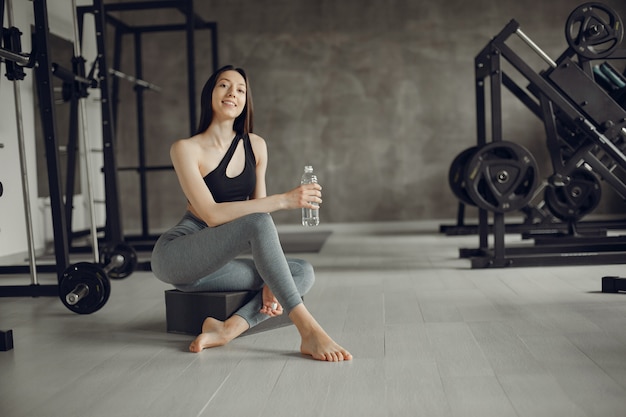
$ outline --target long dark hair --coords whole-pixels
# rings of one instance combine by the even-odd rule
[[[243,69],[234,67],[233,65],[227,65],[222,67],[212,74],[205,84],[202,91],[201,98],[201,112],[199,125],[196,134],[202,133],[208,128],[212,120],[213,115],[212,102],[212,93],[221,74],[229,70],[237,71],[244,78],[246,85],[246,103],[242,112],[234,121],[234,131],[241,135],[252,133],[253,129],[253,106],[252,97],[247,75]]]

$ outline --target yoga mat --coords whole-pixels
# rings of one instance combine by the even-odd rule
[[[331,231],[306,231],[299,232],[285,231],[283,232],[279,232],[279,236],[283,249],[285,253],[316,253],[320,252],[327,239],[331,235]]]

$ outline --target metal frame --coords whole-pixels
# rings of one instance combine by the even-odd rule
[[[55,272],[60,283],[64,270],[69,266],[69,250],[68,237],[60,177],[60,169],[58,163],[58,146],[52,80],[52,65],[50,58],[48,39],[49,30],[46,0],[33,0],[34,21],[33,46],[33,51],[29,56],[19,54],[13,58],[2,48],[2,55],[5,61],[15,58],[16,63],[34,68],[38,85],[39,109],[44,136],[53,227],[55,255],[56,263],[50,267],[49,272]],[[0,297],[49,296],[58,296],[58,285],[41,285],[36,282],[30,285],[18,286],[0,286]],[[4,1],[2,0],[2,10],[4,13]],[[30,267],[25,267],[28,272]]]
[[[120,71],[121,63],[121,54],[124,35],[132,35],[135,55],[135,73],[132,79],[143,80],[142,55],[142,35],[157,32],[186,31],[188,91],[190,134],[194,133],[197,126],[195,59],[195,30],[208,28],[211,32],[212,58],[214,70],[218,67],[217,23],[213,22],[206,22],[194,12],[193,0],[132,2],[113,4],[103,4],[101,0],[94,0],[94,7],[84,6],[78,8],[80,27],[85,13],[93,13],[96,19],[97,32],[104,34],[107,24],[115,28],[112,72]],[[154,86],[145,82],[135,84],[137,120],[138,166],[117,168],[113,151],[115,143],[113,137],[118,115],[118,107],[119,77],[111,77],[105,60],[106,52],[105,36],[101,36],[97,44],[98,48],[100,77],[109,79],[111,87],[101,83],[103,98],[103,121],[108,129],[105,133],[104,178],[109,180],[105,184],[105,200],[107,208],[107,220],[104,239],[108,241],[120,241],[123,234],[117,184],[117,171],[135,171],[139,174],[140,188],[140,200],[142,220],[142,233],[138,236],[125,236],[125,240],[134,242],[133,246],[138,249],[151,249],[157,236],[150,233],[147,197],[147,173],[155,171],[172,170],[173,166],[147,166],[145,157],[144,91]],[[177,24],[141,26],[131,27],[108,12],[149,10],[151,9],[176,9],[185,16],[185,24]]]
[[[613,144],[612,140],[626,125],[626,111],[613,102],[612,113],[622,115],[610,127],[605,120],[593,120],[594,113],[587,108],[583,109],[568,94],[575,94],[580,85],[570,86],[573,79],[585,81],[584,74],[591,74],[591,64],[583,59],[576,63],[571,59],[575,54],[569,47],[556,62],[543,53],[520,29],[518,21],[511,20],[504,28],[475,58],[477,122],[477,146],[487,143],[487,123],[491,122],[491,141],[502,141],[502,86],[508,87],[533,113],[544,119],[549,148],[560,140],[565,127],[570,127],[586,138],[585,145],[575,150],[575,154],[565,163],[553,161],[554,176],[565,176],[582,163],[589,165],[622,196],[626,196],[626,184],[607,167],[605,162],[595,156],[599,148],[616,166],[626,169],[626,155]],[[565,242],[562,238],[563,233],[557,233],[553,239],[540,239],[535,241],[536,246],[507,247],[504,240],[507,230],[504,213],[492,213],[493,225],[489,224],[489,211],[479,208],[478,225],[479,247],[475,249],[460,249],[460,256],[470,258],[473,268],[605,263],[626,263],[626,238],[591,237],[586,238],[575,233],[572,241]],[[515,33],[549,65],[551,69],[538,74],[517,55],[505,42]],[[503,58],[529,82],[535,98],[525,93],[502,69]],[[588,91],[598,97],[603,93],[600,86],[596,85]],[[487,96],[485,90],[488,81],[490,88],[489,102],[491,112],[487,114]],[[493,247],[489,246],[488,237],[493,234]],[[565,225],[572,236],[572,224]],[[607,103],[613,101],[605,94]]]

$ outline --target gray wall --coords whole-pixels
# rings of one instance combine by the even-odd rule
[[[219,64],[231,63],[245,68],[250,76],[255,108],[255,132],[267,140],[270,156],[267,180],[269,193],[280,193],[297,185],[304,164],[313,164],[324,187],[323,222],[355,222],[454,218],[458,203],[447,186],[448,165],[459,152],[476,143],[473,57],[513,18],[520,22],[522,30],[555,59],[567,48],[564,33],[566,19],[581,0],[476,0],[445,0],[437,2],[398,0],[367,2],[360,0],[216,0],[195,2],[198,14],[218,24]],[[146,34],[143,43],[144,78],[163,87],[163,94],[146,93],[148,164],[169,164],[168,148],[175,139],[189,136],[186,87],[185,46],[183,33]],[[527,146],[542,165],[542,175],[548,173],[543,126],[517,99],[504,94],[504,138]],[[185,204],[173,171],[149,174],[150,228],[163,229],[179,219]],[[136,134],[133,92],[129,86],[124,89],[118,126],[120,166],[135,164]],[[126,229],[136,229],[140,224],[138,189],[135,173],[120,174]],[[211,72],[209,32],[198,31],[196,49],[198,92]],[[129,24],[183,22],[178,12],[149,12],[119,14]],[[598,213],[624,212],[624,205],[608,190]],[[127,38],[123,70],[133,73],[132,38]],[[298,223],[299,212],[275,213],[277,223]],[[612,0],[604,2],[626,17],[624,0]],[[539,61],[538,70],[546,66]],[[521,46],[520,54],[528,52]]]

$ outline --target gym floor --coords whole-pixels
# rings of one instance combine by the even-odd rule
[[[299,338],[293,325],[241,337],[226,346],[194,354],[186,352],[192,337],[166,333],[164,291],[170,287],[157,281],[150,272],[136,272],[125,280],[112,281],[112,296],[102,310],[90,315],[76,315],[65,308],[58,298],[17,299],[0,297],[0,330],[13,329],[14,349],[0,353],[0,415],[8,417],[103,416],[326,416],[425,416],[536,417],[623,416],[626,408],[626,294],[601,294],[601,276],[623,275],[624,265],[536,267],[532,268],[471,269],[468,261],[457,256],[460,247],[477,247],[478,236],[447,237],[437,232],[440,224],[411,222],[320,226],[334,231],[320,252],[292,255],[310,260],[317,270],[317,283],[304,301],[327,331],[354,354],[353,362],[321,363],[298,354]],[[0,277],[1,285],[28,283],[28,276],[12,277]]]

